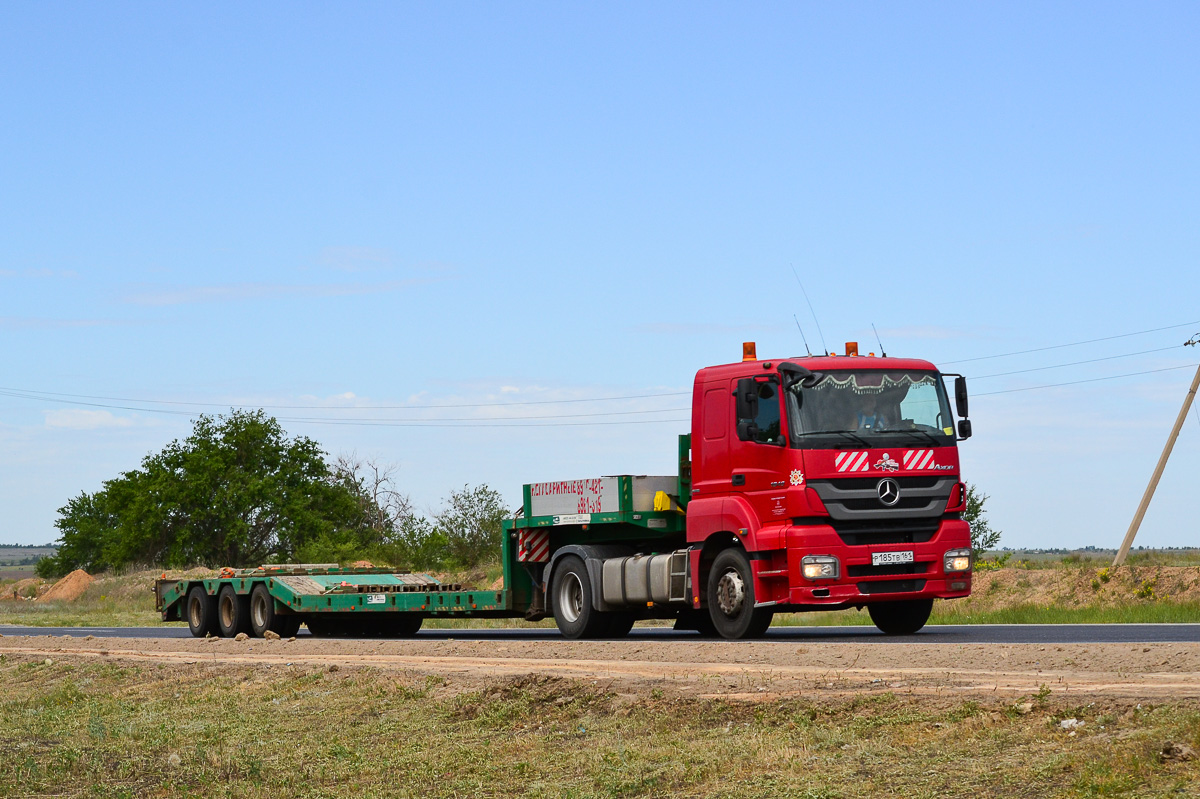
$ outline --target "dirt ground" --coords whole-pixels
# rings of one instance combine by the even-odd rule
[[[593,681],[618,694],[638,696],[657,691],[683,696],[752,700],[815,695],[884,692],[952,698],[986,698],[1016,701],[1048,691],[1060,698],[1118,698],[1159,701],[1200,698],[1200,643],[1118,644],[876,644],[691,641],[479,641],[466,630],[460,640],[350,641],[305,638],[289,641],[210,639],[103,639],[60,636],[10,636],[0,638],[0,656],[41,661],[119,661],[143,663],[341,669],[370,668],[415,677],[440,677],[451,692],[481,690],[500,681],[531,675]]]

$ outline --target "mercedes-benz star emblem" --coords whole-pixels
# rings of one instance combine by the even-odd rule
[[[900,500],[900,488],[898,483],[895,479],[889,478],[883,478],[877,485],[877,492],[880,502],[884,505],[890,507],[895,505]]]

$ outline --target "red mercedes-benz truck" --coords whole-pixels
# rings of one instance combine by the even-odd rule
[[[911,634],[926,624],[934,599],[968,596],[973,558],[956,442],[971,436],[965,379],[954,374],[954,415],[943,376],[929,361],[857,355],[857,344],[847,344],[847,355],[759,360],[748,342],[741,362],[701,369],[694,381],[691,434],[681,437],[679,475],[673,478],[628,478],[630,497],[616,498],[618,478],[527,485],[522,516],[510,523],[519,540],[517,558],[528,566],[564,636],[576,638],[625,632],[636,618],[675,616],[677,624],[732,639],[762,635],[777,612],[867,608],[875,625],[888,634]]]
[[[155,592],[164,620],[186,619],[194,634],[294,634],[302,623],[315,635],[413,635],[426,618],[471,616],[553,618],[568,639],[624,636],[638,619],[673,619],[677,627],[732,639],[763,635],[777,612],[864,608],[885,634],[913,634],[927,622],[934,600],[969,596],[973,557],[957,443],[971,435],[965,380],[922,360],[858,355],[853,343],[845,355],[759,360],[748,342],[741,362],[700,369],[694,380],[691,433],[679,436],[678,474],[667,476],[624,475],[526,484],[520,509],[504,525],[504,588],[480,591],[445,585],[428,575],[397,574],[390,570],[294,565],[265,566],[205,580],[159,580]],[[954,413],[945,378],[953,377]]]

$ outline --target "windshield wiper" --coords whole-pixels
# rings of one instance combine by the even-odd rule
[[[830,430],[828,431],[822,430],[820,431],[808,431],[795,434],[796,437],[802,437],[831,435],[844,437],[864,447],[869,447],[870,445],[866,440],[852,432],[841,430]]]
[[[880,435],[895,434],[916,435],[923,436],[932,443],[936,445],[940,445],[944,443],[931,433],[927,431],[915,429],[908,430],[898,429],[885,429],[876,431],[875,432]]]

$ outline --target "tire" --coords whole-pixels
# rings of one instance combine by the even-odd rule
[[[688,630],[697,632],[701,637],[710,638],[717,636],[717,632],[709,612],[704,609],[699,610],[689,609],[681,611],[676,621],[674,629],[679,630]]]
[[[423,622],[423,617],[415,613],[399,612],[393,612],[385,615],[376,622],[381,636],[388,638],[412,638],[420,629]]]
[[[217,597],[217,625],[222,637],[234,637],[240,633],[251,634],[250,603],[249,595],[238,595],[232,585],[226,584],[221,587]]]
[[[333,637],[342,634],[344,621],[331,614],[309,614],[304,617],[304,623],[308,627],[310,634],[316,637]]]
[[[274,630],[283,638],[290,638],[296,635],[302,623],[302,619],[298,614],[282,615],[277,614],[277,626]]]
[[[196,637],[202,638],[219,633],[217,625],[217,602],[216,597],[210,596],[202,585],[196,585],[188,592],[185,602],[185,615],[191,634]]]
[[[707,600],[710,619],[718,635],[727,639],[740,639],[761,637],[770,625],[774,612],[768,608],[755,608],[755,595],[749,559],[743,550],[729,547],[717,555],[710,570],[707,586]]]
[[[926,624],[932,610],[933,598],[870,603],[867,607],[873,623],[884,633],[890,635],[910,635],[916,633]]]
[[[262,637],[267,630],[279,633],[275,628],[280,617],[275,611],[275,601],[264,583],[258,583],[253,588],[250,595],[250,621],[252,634],[257,637]]]
[[[602,613],[601,615],[606,625],[606,629],[603,634],[604,637],[613,638],[623,638],[627,636],[631,630],[636,620],[634,613],[622,611]]]
[[[563,636],[569,639],[589,639],[601,637],[607,633],[608,622],[601,613],[593,608],[591,600],[591,583],[585,564],[578,556],[565,556],[554,571],[551,593],[553,614],[558,628]]]

